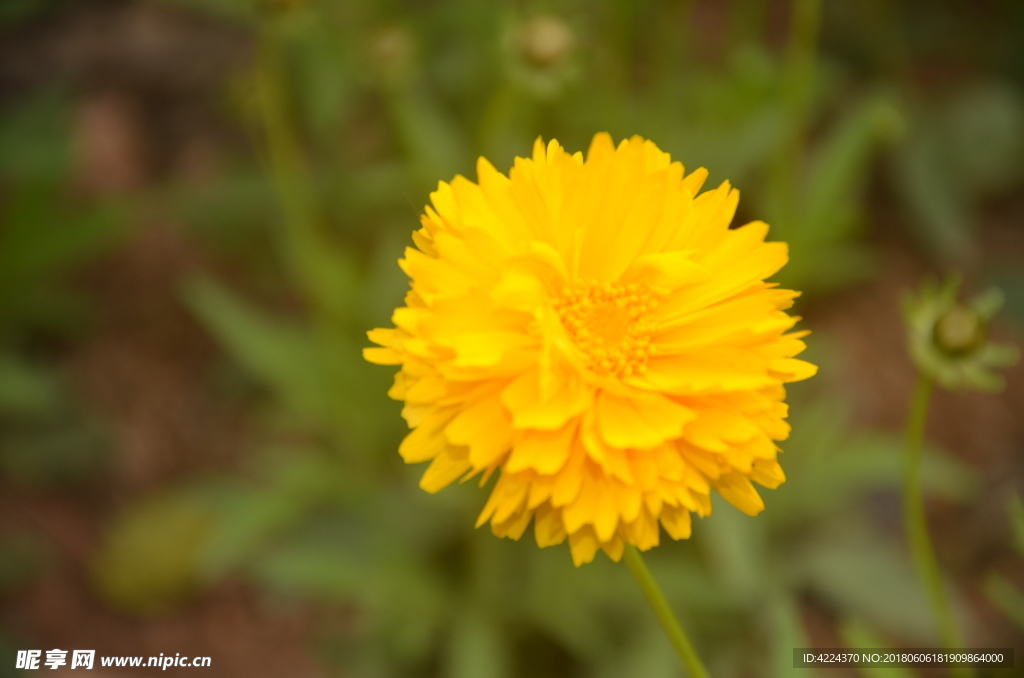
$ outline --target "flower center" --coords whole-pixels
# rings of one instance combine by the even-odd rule
[[[650,337],[654,327],[646,318],[657,301],[644,285],[588,282],[575,284],[566,288],[554,305],[564,327],[586,357],[588,367],[596,373],[624,376],[645,372],[650,349]]]
[[[969,353],[985,343],[986,337],[986,328],[984,322],[973,309],[956,304],[939,317],[934,327],[933,334],[934,340],[942,350],[950,355],[961,355]]]

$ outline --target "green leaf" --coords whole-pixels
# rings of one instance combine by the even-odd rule
[[[330,409],[326,376],[315,343],[309,333],[297,324],[272,317],[252,307],[213,279],[203,276],[194,276],[187,281],[182,288],[185,302],[219,341],[232,358],[253,378],[272,388],[285,404],[301,415],[325,422]]]
[[[477,611],[471,608],[456,615],[451,629],[444,671],[445,678],[507,678],[510,674],[511,664],[506,645],[507,632],[497,626],[494,615],[484,611]]]
[[[1024,162],[1024,101],[1015,88],[1005,83],[993,81],[973,83],[957,93],[943,112],[947,141],[958,178],[972,197],[992,196],[1011,189],[1021,181]]]
[[[177,187],[169,196],[172,207],[178,212],[185,223],[209,238],[230,240],[231,236],[245,238],[248,242],[232,242],[239,249],[250,247],[254,229],[267,227],[275,212],[276,206],[271,185],[266,176],[250,170],[236,170],[206,181],[200,186]]]
[[[800,615],[797,601],[787,596],[777,595],[771,605],[772,646],[773,662],[775,669],[771,674],[774,678],[799,678],[809,676],[813,677],[816,672],[793,667],[793,648],[812,647],[804,628]]]
[[[756,596],[765,584],[767,547],[764,523],[752,520],[730,504],[716,498],[713,514],[704,520],[699,527],[699,537],[702,550],[706,555],[713,577],[721,583],[722,590],[739,600],[748,600]]]
[[[0,234],[0,301],[4,301],[21,291],[19,286],[55,269],[95,255],[114,242],[128,224],[123,207],[112,203],[81,207],[74,207],[61,203],[56,187],[49,184],[24,185],[15,191],[2,216],[3,230]]]
[[[10,415],[31,416],[39,416],[52,411],[61,403],[61,397],[56,376],[49,370],[29,363],[8,352],[0,351],[0,412]]]
[[[113,522],[92,562],[92,578],[97,591],[112,605],[122,610],[138,614],[153,614],[169,610],[196,592],[200,584],[196,564],[199,548],[209,533],[212,517],[210,504],[198,493],[189,489],[150,497],[123,510]]]
[[[308,128],[321,139],[332,140],[337,134],[342,118],[353,98],[355,67],[353,49],[356,33],[343,27],[333,26],[326,22],[321,14],[311,11],[292,42],[291,54],[293,58],[296,81],[296,94],[301,104]]]
[[[206,579],[213,580],[244,564],[255,555],[273,536],[294,525],[305,513],[306,506],[292,497],[261,489],[244,487],[227,487],[217,497],[217,508],[209,533],[197,558],[197,567]]]
[[[985,581],[984,590],[986,596],[993,605],[1004,613],[1020,630],[1024,633],[1024,594],[1006,579],[993,572]]]
[[[304,451],[289,449],[279,451],[279,456],[261,471],[263,483],[248,485],[228,483],[218,485],[214,500],[216,509],[209,536],[199,554],[199,568],[207,579],[214,579],[232,570],[240,569],[251,559],[270,547],[274,539],[295,529],[315,509],[343,495],[343,470],[322,451]]]
[[[779,275],[784,285],[819,291],[841,286],[864,276],[870,271],[872,257],[868,250],[851,239],[860,224],[862,210],[861,199],[868,175],[869,164],[879,144],[891,140],[900,134],[903,126],[901,113],[892,103],[880,98],[872,98],[863,102],[836,124],[811,157],[802,194],[804,198],[792,226],[783,219],[775,236],[788,242],[792,254],[791,262]]]
[[[468,168],[469,155],[466,150],[466,144],[459,130],[431,92],[422,86],[415,86],[391,92],[389,100],[393,125],[419,180],[428,186],[435,186],[440,176],[447,180],[459,172],[465,172]]]
[[[402,663],[421,661],[430,651],[439,626],[451,601],[444,595],[435,574],[407,552],[399,549],[387,557],[371,558],[364,548],[346,541],[341,534],[330,540],[314,531],[304,535],[300,534],[254,560],[249,570],[264,585],[278,591],[319,601],[330,600],[360,605],[376,636],[386,645],[392,660]],[[352,529],[367,530],[365,525],[350,525]]]
[[[1024,266],[1021,261],[1011,259],[999,263],[991,267],[988,274],[992,280],[1004,293],[1006,297],[1006,312],[1017,327],[1024,327]]]
[[[915,643],[931,643],[937,641],[930,608],[909,561],[897,549],[871,538],[852,526],[834,525],[828,528],[829,534],[819,541],[809,544],[795,565],[796,571],[818,594],[847,613],[866,620],[874,627],[885,630],[887,634]]]
[[[598,560],[590,565],[601,569],[574,568],[565,551],[557,547],[529,552],[529,586],[521,594],[524,615],[532,625],[558,641],[583,661],[594,662],[607,654],[608,647],[613,641],[612,628],[604,623],[598,613],[599,606],[610,597],[621,600],[623,593],[635,591],[635,584],[624,571],[621,577],[611,577],[605,568],[608,564]],[[636,599],[636,611],[649,614],[641,597]],[[623,589],[612,589],[612,585]]]
[[[665,637],[663,630],[654,622],[651,614],[651,623],[638,624],[630,629],[631,633],[624,646],[611,651],[606,647],[604,653],[596,656],[580,657],[595,667],[596,678],[619,678],[625,676],[641,676],[645,678],[678,678],[680,660]]]
[[[395,161],[385,161],[350,171],[320,171],[316,176],[319,195],[323,196],[326,213],[332,223],[336,223],[346,235],[355,234],[377,236],[383,231],[400,233],[407,243],[410,230],[414,223],[410,209],[410,198],[417,195],[409,168],[405,164]],[[420,203],[428,198],[424,192],[416,199]],[[382,214],[387,223],[382,224]]]
[[[329,599],[346,602],[372,600],[377,591],[376,578],[365,561],[343,545],[319,544],[311,541],[297,542],[293,540],[261,556],[252,563],[250,568],[257,578],[276,590],[317,600]]]
[[[408,235],[391,228],[381,236],[369,265],[369,269],[362,296],[363,302],[361,317],[365,319],[366,327],[384,327],[388,325],[394,308],[404,305],[403,300],[409,288],[409,280],[396,262],[402,254]]]
[[[767,519],[780,526],[818,521],[821,517],[849,505],[869,491],[885,489],[896,490],[902,481],[905,447],[900,439],[892,435],[862,432],[853,435],[845,433],[842,421],[818,422],[819,429],[807,428],[799,419],[786,453],[794,461],[786,468],[790,479],[774,492],[766,493]],[[962,502],[975,496],[980,484],[977,474],[971,467],[931,446],[926,449],[922,462],[922,485],[927,493]],[[808,449],[815,450],[815,455],[798,456]]]
[[[891,644],[872,632],[867,626],[858,621],[848,620],[840,625],[840,635],[846,647],[851,650],[882,648],[889,648]],[[895,666],[891,667],[865,668],[857,668],[856,671],[866,678],[916,678],[916,674],[908,668]]]
[[[940,132],[933,123],[919,118],[916,122],[924,128],[912,136],[894,156],[893,174],[896,186],[909,208],[921,243],[933,253],[947,261],[969,259],[976,250],[971,222],[972,216],[972,204],[953,174]]]
[[[16,181],[52,182],[65,176],[70,167],[71,157],[68,97],[61,88],[49,87],[29,96],[18,107],[0,113],[0,177],[12,179]],[[19,4],[23,7],[42,4],[29,0],[21,0]],[[5,1],[4,6],[18,6]]]
[[[806,189],[805,236],[813,241],[825,241],[848,235],[852,222],[848,217],[837,220],[836,214],[850,214],[853,205],[863,190],[867,175],[868,164],[878,143],[890,140],[901,134],[904,125],[901,112],[891,103],[882,99],[872,99],[864,102],[839,122],[816,150],[810,164]]]

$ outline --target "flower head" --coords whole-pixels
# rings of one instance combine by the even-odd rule
[[[949,389],[971,388],[991,392],[1002,390],[1004,379],[990,370],[997,368],[1013,366],[1019,358],[1019,353],[1015,346],[992,343],[988,337],[989,322],[1003,304],[1003,294],[995,287],[975,297],[967,304],[961,304],[956,300],[961,281],[958,276],[950,276],[941,285],[934,280],[925,280],[918,295],[905,294],[903,308],[908,331],[908,344],[910,355],[920,371]]]
[[[440,184],[400,265],[412,280],[405,306],[394,311],[395,329],[373,329],[369,339],[383,347],[364,350],[369,361],[402,366],[389,395],[406,402],[402,414],[413,429],[398,449],[407,463],[431,461],[420,486],[432,493],[459,479],[501,472],[477,523],[490,522],[495,535],[519,538],[532,520],[540,547],[569,541],[575,564],[591,561],[599,547],[617,561],[627,541],[645,551],[659,542],[659,524],[676,540],[690,536],[691,513],[710,514],[712,489],[749,515],[764,507],[751,481],[773,489],[784,481],[775,443],[788,437],[784,383],[810,377],[817,368],[793,357],[804,349],[800,333],[787,333],[798,319],[784,313],[798,294],[764,282],[787,262],[786,245],[763,242],[769,227],[760,221],[730,230],[739,194],[727,184],[697,195],[708,173],[701,168],[689,174],[651,142],[635,137],[614,146],[608,134],[595,135],[587,155],[566,153],[555,141],[535,144],[532,159],[517,158],[508,178],[481,157],[477,184],[461,176]]]
[[[562,18],[553,14],[540,14],[509,26],[503,41],[505,64],[512,82],[534,96],[545,100],[555,96],[578,75],[578,65],[574,58],[577,42],[577,37],[571,26]]]

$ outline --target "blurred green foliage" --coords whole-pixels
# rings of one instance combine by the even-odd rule
[[[70,184],[73,167],[69,96],[62,87],[50,86],[34,91],[14,104],[0,107],[0,478],[17,487],[65,487],[97,476],[105,459],[106,441],[102,427],[89,419],[72,395],[61,365],[56,364],[47,346],[67,340],[82,328],[88,303],[73,291],[66,276],[68,269],[95,257],[114,242],[126,224],[123,205],[73,195]],[[37,535],[17,531],[0,535],[0,596],[11,594],[46,571],[49,552]],[[0,632],[0,676],[15,676],[15,651],[25,648],[26,637],[11,638]],[[42,3],[14,2],[0,7],[0,28],[8,21],[23,20],[42,8]]]
[[[908,206],[921,243],[943,262],[963,265],[975,263],[979,255],[976,239],[975,213],[981,200],[1002,194],[1019,184],[1024,166],[1024,98],[1006,83],[981,81],[969,84],[958,91],[947,93],[937,101],[912,100],[908,105],[914,117],[914,132],[894,157],[892,173],[896,184]]]
[[[1018,628],[1024,631],[1024,593],[1017,587],[1000,574],[993,572],[989,576],[985,583],[985,592],[992,604],[1016,624]],[[1019,495],[1014,494],[1007,503],[1008,514],[1010,522],[1012,544],[1020,556],[1024,558],[1024,503]]]
[[[24,482],[72,481],[94,472],[101,457],[102,437],[95,424],[88,422],[72,400],[58,368],[36,346],[73,334],[83,323],[85,301],[72,291],[64,274],[67,268],[95,256],[114,241],[125,225],[124,206],[109,202],[75,197],[69,189],[72,161],[68,96],[60,88],[47,88],[32,95],[18,105],[0,112],[0,333],[0,470]]]
[[[464,678],[678,676],[677,662],[624,568],[603,558],[577,571],[563,548],[541,550],[471,529],[485,491],[464,485],[427,497],[394,451],[405,432],[396,404],[385,398],[391,375],[361,360],[365,329],[386,324],[407,286],[396,262],[431,188],[458,172],[469,173],[480,153],[504,169],[540,135],[582,150],[596,131],[647,136],[690,168],[709,167],[712,185],[727,179],[744,189],[741,218],[765,218],[793,257],[779,280],[820,298],[871,276],[878,263],[865,224],[872,182],[885,181],[931,257],[976,265],[976,214],[983,200],[1020,188],[1024,131],[1019,90],[996,74],[933,92],[883,66],[864,76],[862,62],[900,63],[915,43],[900,31],[949,8],[863,0],[856,21],[846,21],[847,4],[804,0],[785,3],[786,27],[771,29],[772,2],[735,0],[724,13],[723,43],[706,55],[707,20],[688,1],[416,2],[301,0],[161,0],[166,5],[216,18],[252,36],[253,66],[224,86],[226,107],[251,144],[202,185],[166,185],[154,199],[243,271],[247,286],[227,284],[208,271],[181,280],[181,300],[221,346],[232,368],[254,392],[252,447],[237,473],[192,479],[127,504],[115,516],[91,566],[94,585],[108,603],[131,614],[160,614],[227,576],[243,577],[272,593],[352,610],[354,625],[320,631],[319,655],[341,675]],[[783,445],[787,484],[765,495],[766,513],[750,520],[720,500],[687,543],[663,543],[648,559],[715,676],[790,676],[792,649],[810,644],[799,610],[809,598],[832,611],[848,644],[935,643],[929,612],[892,525],[902,446],[892,435],[848,425],[843,397],[824,382],[792,389],[793,437]],[[38,332],[72,332],[82,309],[62,283],[61,273],[107,246],[119,230],[123,206],[68,196],[67,101],[59,91],[44,93],[0,117],[0,464],[15,478],[72,474],[93,450],[56,367],[31,352]],[[970,502],[979,488],[971,470],[933,449],[924,467],[925,489],[948,502]],[[866,58],[820,51],[823,31],[839,44],[872,15],[883,20],[858,40]],[[0,545],[1,576],[19,577],[13,545]],[[45,3],[24,2],[1,19],[22,22]],[[823,347],[815,358],[826,374],[838,358]],[[1024,281],[1005,285],[1011,307]],[[992,582],[1000,600],[1009,584]]]

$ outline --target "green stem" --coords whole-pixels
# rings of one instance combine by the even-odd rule
[[[303,153],[294,135],[287,111],[285,88],[286,74],[273,18],[268,18],[260,30],[255,62],[255,88],[264,137],[269,168],[283,213],[283,244],[288,263],[307,299],[315,304],[319,299],[317,282],[306,262],[320,246],[318,235],[319,218],[317,200],[312,189],[313,181]]]
[[[266,166],[281,209],[280,247],[287,269],[308,307],[312,335],[325,368],[334,372],[324,383],[343,383],[352,377],[345,370],[344,363],[332,359],[350,340],[350,299],[344,292],[348,283],[345,274],[343,252],[328,236],[313,170],[292,116],[287,84],[288,78],[284,39],[280,22],[289,9],[267,11],[257,34],[253,79],[258,128],[262,135]],[[344,415],[350,408],[344,395],[330,386],[328,396],[340,448],[350,447],[355,439],[353,420]]]
[[[782,100],[790,127],[774,158],[770,175],[771,187],[769,193],[774,201],[772,219],[773,227],[784,229],[791,247],[800,227],[800,175],[804,164],[807,129],[810,123],[817,67],[817,47],[820,31],[823,0],[795,0],[792,4],[792,13],[782,76]]]
[[[906,428],[906,441],[907,451],[904,482],[904,518],[909,547],[922,585],[927,593],[938,628],[942,645],[947,649],[954,649],[963,647],[944,586],[927,525],[921,484],[920,469],[925,428],[933,384],[930,378],[922,374],[918,378],[912,398]],[[968,668],[953,669],[954,675],[967,677],[974,674]]]
[[[710,678],[708,673],[647,567],[639,551],[632,544],[627,544],[623,553],[626,563],[649,603],[691,678]]]

